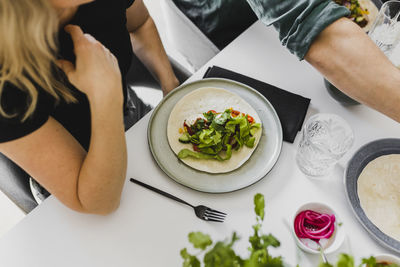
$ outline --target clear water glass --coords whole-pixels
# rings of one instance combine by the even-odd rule
[[[392,0],[384,3],[381,8],[377,17],[369,33],[370,37],[384,53],[396,66],[400,65],[400,57],[398,57],[398,53],[394,53],[394,50],[398,50],[400,41],[400,24],[399,20],[400,14],[400,1],[396,0]]]
[[[320,177],[328,175],[332,170],[334,166],[352,146],[354,141],[354,135],[352,130],[348,123],[343,119],[335,114],[319,113],[309,118],[305,124],[302,131],[302,138],[299,144],[296,156],[296,162],[301,171],[308,176],[313,177]]]

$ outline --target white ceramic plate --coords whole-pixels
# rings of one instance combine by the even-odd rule
[[[251,185],[266,176],[268,172],[272,169],[278,159],[281,149],[283,136],[280,121],[273,107],[267,99],[255,90],[243,84],[231,80],[216,78],[205,79],[182,85],[168,94],[156,108],[151,116],[148,127],[148,140],[150,149],[155,160],[161,169],[170,177],[177,182],[188,187],[199,191],[211,193],[223,193],[238,190]],[[199,171],[188,166],[178,159],[170,147],[167,138],[167,124],[170,113],[177,102],[184,96],[192,91],[204,87],[208,87],[223,88],[239,95],[251,105],[257,112],[261,119],[263,128],[263,134],[257,147],[250,159],[244,163],[241,167],[231,172],[218,174],[211,174]]]

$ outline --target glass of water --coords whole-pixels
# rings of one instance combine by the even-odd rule
[[[393,0],[384,3],[381,8],[377,17],[369,33],[370,37],[384,53],[396,66],[400,65],[400,57],[396,56],[395,50],[399,50],[398,44],[400,43],[400,24],[399,20],[400,14],[400,0]]]
[[[354,141],[354,135],[352,130],[346,121],[340,117],[334,114],[320,113],[309,118],[305,124],[302,131],[302,137],[297,151],[296,160],[298,166],[303,173],[311,177],[320,177],[328,175],[338,161],[351,147]]]

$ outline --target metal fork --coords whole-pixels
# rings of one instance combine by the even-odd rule
[[[169,198],[189,206],[193,208],[197,217],[201,219],[206,221],[219,222],[223,222],[227,214],[224,213],[210,208],[203,205],[195,206],[192,205],[187,202],[168,193],[139,181],[132,178],[130,178],[130,181],[162,195]]]

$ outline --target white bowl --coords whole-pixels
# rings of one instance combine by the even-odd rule
[[[374,256],[377,262],[384,262],[393,263],[399,265],[400,265],[400,258],[393,255],[387,254],[381,254]]]
[[[316,242],[310,239],[303,239],[298,238],[295,232],[294,227],[294,222],[297,215],[301,212],[307,210],[311,210],[319,213],[330,214],[335,215],[335,229],[333,235],[328,239],[322,239],[320,243],[324,249],[324,253],[327,254],[331,253],[337,250],[342,244],[345,238],[345,232],[343,226],[339,223],[341,222],[336,212],[332,208],[325,204],[316,202],[308,203],[301,206],[296,212],[293,217],[291,221],[291,226],[292,232],[296,241],[297,246],[304,251],[310,253],[315,254],[319,254],[320,252],[316,243]]]

